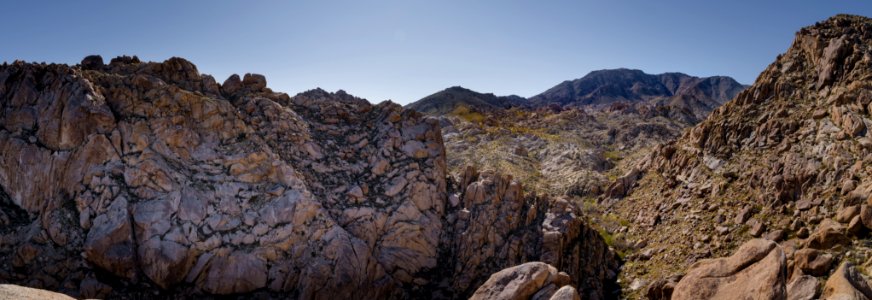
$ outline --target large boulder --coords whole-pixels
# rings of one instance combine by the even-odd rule
[[[786,258],[782,248],[772,241],[761,239],[753,239],[742,245],[731,257],[706,260],[695,263],[676,286],[671,299],[734,299],[738,297],[746,299],[781,299],[786,297]]]
[[[502,270],[494,274],[481,286],[477,289],[470,299],[473,300],[525,300],[529,299],[542,291],[543,295],[537,295],[543,299],[547,299],[570,281],[568,275],[559,273],[555,267],[542,262],[531,262]],[[560,295],[571,293],[571,291],[563,290]]]
[[[38,289],[8,284],[0,284],[0,299],[34,300],[74,300],[75,298],[59,293]]]

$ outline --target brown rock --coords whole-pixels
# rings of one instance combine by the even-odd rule
[[[835,220],[841,223],[848,223],[856,216],[860,214],[860,206],[855,205],[844,207],[840,209],[835,218]]]
[[[229,96],[234,94],[242,88],[242,82],[238,74],[232,74],[227,78],[221,86],[221,91],[225,96]]]
[[[133,279],[136,274],[135,263],[135,254],[133,244],[133,231],[128,210],[128,202],[126,198],[119,196],[109,207],[106,213],[95,218],[94,224],[88,233],[84,248],[88,261],[101,268],[123,278]]]
[[[759,299],[777,299],[786,297],[786,258],[784,253],[778,245],[768,240],[756,239],[744,243],[731,257],[699,261],[691,266],[688,272],[675,287],[672,299],[730,299],[747,296]]]
[[[569,285],[566,285],[557,290],[549,299],[552,300],[581,300],[580,296],[575,288]]]
[[[860,213],[859,215],[863,225],[868,229],[872,229],[872,207],[866,204],[862,204],[860,209]]]
[[[265,89],[267,84],[265,76],[259,74],[245,73],[242,83],[243,86],[253,91],[261,91]]]
[[[684,275],[675,275],[666,278],[660,279],[650,284],[647,289],[645,294],[649,300],[668,300],[672,298],[672,295],[676,286],[683,276]]]
[[[821,250],[829,249],[837,245],[844,245],[851,242],[845,234],[845,228],[839,223],[829,219],[826,219],[820,223],[817,230],[805,241],[807,247],[815,249],[823,249]]]
[[[795,267],[800,270],[805,274],[816,276],[822,276],[827,274],[833,259],[832,255],[819,250],[811,249],[802,249],[795,252],[794,257],[795,263]]]
[[[89,70],[97,70],[103,68],[104,64],[103,58],[99,55],[90,55],[88,56],[87,56],[82,60],[80,64],[82,69]]]
[[[804,275],[800,276],[795,276],[787,286],[787,300],[810,300],[817,299],[819,292],[819,284],[818,279],[812,276]]]
[[[824,287],[822,294],[822,299],[872,299],[872,289],[864,277],[848,262],[843,262],[833,274],[831,274]]]
[[[752,214],[752,207],[745,207],[737,213],[736,218],[735,216],[734,223],[737,225],[741,225],[746,223],[750,218]]]
[[[226,257],[215,257],[208,263],[209,267],[201,277],[202,281],[198,283],[204,290],[212,294],[224,295],[249,292],[264,287],[267,280],[267,272],[266,263],[253,255],[236,251]]]
[[[853,236],[861,236],[868,230],[864,225],[859,215],[858,216],[854,216],[849,223],[847,227],[847,233],[851,234]]]
[[[766,228],[764,223],[758,220],[754,220],[753,224],[752,224],[750,229],[749,234],[754,237],[760,237],[763,233],[765,229]]]

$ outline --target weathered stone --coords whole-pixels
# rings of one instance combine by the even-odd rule
[[[787,300],[810,300],[817,299],[819,292],[819,284],[818,279],[812,276],[804,275],[800,276],[795,276],[787,286]]]
[[[9,284],[0,284],[0,299],[38,300],[73,300],[76,299],[63,294],[44,290]]]
[[[82,60],[80,64],[82,68],[82,69],[89,70],[96,70],[100,69],[104,66],[104,62],[102,57],[99,55],[90,55],[88,56],[87,56]]]
[[[569,285],[566,285],[557,290],[550,298],[550,300],[581,300],[580,296],[575,288]]]
[[[840,209],[835,218],[835,220],[841,223],[847,223],[851,221],[854,217],[860,214],[860,207],[856,205],[844,207]]]
[[[647,289],[645,294],[649,300],[667,300],[671,299],[673,293],[676,286],[683,276],[684,275],[675,275],[666,278],[660,279],[650,284]]]
[[[263,75],[259,74],[245,73],[242,83],[243,86],[250,89],[254,91],[261,91],[266,88],[267,83],[266,79]]]
[[[106,213],[95,218],[94,224],[88,233],[84,248],[88,261],[99,267],[116,275],[128,279],[133,279],[136,274],[133,232],[128,210],[128,202],[126,198],[119,196],[109,207]]]
[[[556,268],[547,264],[540,262],[532,262],[502,270],[494,274],[472,295],[471,300],[484,299],[528,299],[541,289],[551,283],[552,277],[556,278],[557,272]]]
[[[811,249],[802,249],[795,252],[794,256],[795,266],[796,268],[806,274],[816,276],[822,276],[827,274],[833,259],[832,255],[819,250]]]
[[[227,78],[221,86],[222,93],[226,96],[233,95],[242,88],[242,82],[238,74],[232,74]]]
[[[864,277],[848,262],[843,262],[833,274],[831,274],[824,287],[822,294],[822,299],[872,299],[872,289]]]
[[[204,274],[198,284],[202,288],[209,293],[223,295],[249,292],[266,286],[267,276],[266,262],[250,254],[239,252],[234,252],[226,257],[214,257],[209,263],[208,269],[204,271]]]
[[[850,241],[845,234],[845,228],[839,223],[826,218],[824,221],[820,223],[817,230],[806,240],[806,244],[809,248],[818,249],[829,249],[837,245],[844,245],[849,243]]]
[[[671,299],[732,299],[739,295],[746,295],[761,299],[777,299],[786,297],[786,257],[780,246],[768,240],[756,239],[744,243],[731,257],[699,261],[690,267],[690,271],[677,283]]]

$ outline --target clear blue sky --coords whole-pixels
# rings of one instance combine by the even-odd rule
[[[651,73],[678,71],[698,76],[727,75],[748,84],[791,43],[796,30],[840,12],[872,16],[872,0],[707,1],[631,0],[575,1],[544,0],[532,1],[421,1],[415,0],[393,1],[188,1],[2,1],[0,61],[16,60],[77,63],[87,54],[100,54],[107,60],[122,54],[138,55],[143,60],[162,61],[173,56],[185,57],[221,82],[230,74],[252,72],[266,74],[270,88],[292,94],[317,87],[332,91],[340,89],[377,103],[388,98],[404,104],[457,84],[477,91],[532,96],[564,80],[578,78],[592,70],[621,67],[636,68]]]

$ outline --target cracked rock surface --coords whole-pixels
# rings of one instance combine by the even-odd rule
[[[291,97],[268,89],[265,77],[256,74],[234,75],[221,84],[184,59],[172,58],[161,63],[141,62],[137,57],[117,57],[104,65],[102,58],[91,56],[74,66],[17,62],[0,67],[0,281],[63,292],[78,297],[141,297],[182,298],[194,295],[237,295],[290,298],[404,298],[420,295],[447,298],[467,297],[495,271],[528,261],[542,260],[567,273],[582,295],[607,295],[617,270],[617,258],[567,201],[525,195],[519,183],[504,175],[471,170],[458,181],[447,177],[444,146],[438,121],[388,102],[375,105],[341,91],[330,93],[317,89]]]

